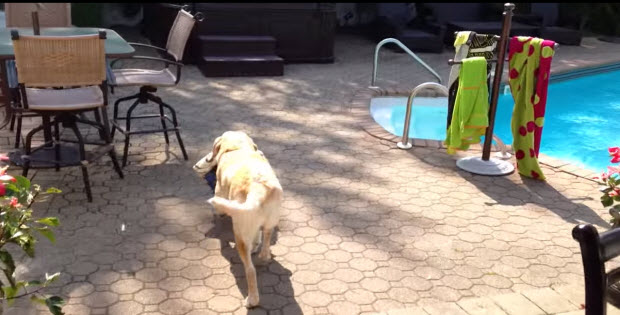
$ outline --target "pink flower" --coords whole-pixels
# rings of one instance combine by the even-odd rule
[[[9,204],[12,207],[17,207],[19,205],[18,200],[16,197],[12,197]]]
[[[4,196],[6,194],[6,190],[5,185],[1,184],[0,185],[0,196]]]
[[[614,174],[620,174],[620,167],[608,166],[608,175],[610,176]]]
[[[614,197],[619,195],[618,191],[616,190],[614,190],[610,192],[607,194],[611,197]]]
[[[609,177],[609,174],[604,172],[602,172],[600,177],[596,176],[597,177],[593,177],[593,179],[600,179],[604,182],[606,182]]]
[[[0,161],[9,161],[9,157],[5,155],[0,155]]]

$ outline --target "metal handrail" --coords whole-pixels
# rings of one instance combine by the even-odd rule
[[[371,87],[375,87],[376,76],[378,67],[378,55],[380,48],[384,45],[388,43],[393,43],[397,45],[417,61],[437,78],[439,84],[443,82],[439,74],[424,62],[414,53],[408,48],[398,40],[394,38],[386,38],[377,44],[375,51],[374,57],[372,78],[371,83]]]
[[[410,127],[410,122],[412,107],[413,98],[422,90],[427,89],[432,89],[439,92],[443,94],[447,97],[449,94],[448,88],[438,83],[431,82],[427,82],[419,85],[415,87],[411,93],[408,98],[406,112],[405,116],[404,129],[401,142],[397,143],[398,148],[403,149],[409,149],[413,146],[409,143],[409,139],[408,135]]]

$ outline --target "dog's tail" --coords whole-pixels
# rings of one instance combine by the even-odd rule
[[[231,217],[254,211],[260,208],[263,203],[271,197],[281,198],[281,187],[272,187],[261,185],[263,189],[252,189],[248,194],[244,203],[240,203],[236,201],[232,201],[227,199],[215,196],[207,201],[211,204],[218,210]],[[279,196],[275,196],[276,193]],[[269,188],[271,189],[264,189]]]

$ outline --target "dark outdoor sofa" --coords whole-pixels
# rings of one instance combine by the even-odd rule
[[[377,10],[378,12],[376,20],[371,24],[371,30],[372,36],[376,42],[391,37],[397,39],[414,52],[422,52],[441,53],[443,50],[443,40],[446,30],[445,26],[433,22],[428,20],[422,16],[415,16],[415,13],[410,11],[407,3],[377,3]],[[401,52],[403,50],[394,45],[387,46]]]

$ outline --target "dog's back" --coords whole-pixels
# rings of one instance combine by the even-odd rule
[[[275,174],[268,161],[260,152],[251,150],[237,150],[223,155],[217,173],[219,188],[224,193],[221,197],[227,196],[227,199],[215,197],[212,202],[214,206],[228,215],[239,220],[243,217],[247,216],[260,225],[275,226],[279,217],[279,210],[282,200],[282,188]]]

